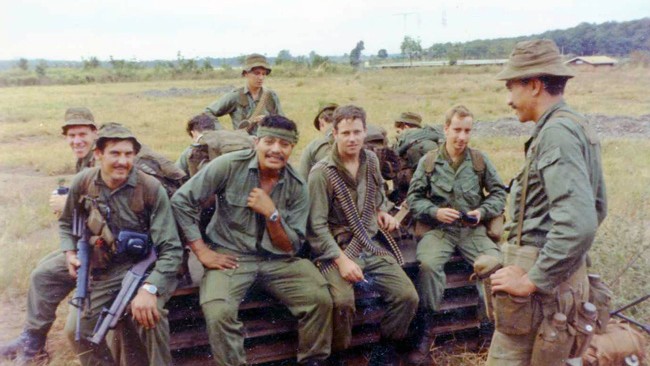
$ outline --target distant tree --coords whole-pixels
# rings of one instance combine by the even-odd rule
[[[35,71],[38,77],[41,78],[45,77],[46,73],[47,63],[43,60],[41,60],[37,65],[35,68]]]
[[[88,59],[89,60],[83,59],[82,60],[83,64],[83,68],[87,70],[92,69],[98,68],[100,66],[100,62],[97,57],[93,56]]]
[[[203,62],[202,67],[201,66],[202,71],[206,72],[213,71],[214,69],[210,61],[206,58],[205,58]]]
[[[381,59],[386,59],[388,56],[387,50],[385,49],[380,49],[378,52],[377,57]]]
[[[293,58],[289,50],[285,49],[284,49],[280,51],[279,52],[275,60],[275,64],[278,65],[292,61]]]
[[[329,62],[330,60],[328,57],[319,55],[314,53],[313,57],[311,59],[311,67],[318,67]]]
[[[364,43],[363,41],[359,41],[354,49],[351,50],[350,55],[350,63],[353,67],[358,68],[361,63],[361,53],[365,48]]]
[[[411,63],[414,58],[420,58],[422,53],[422,48],[420,39],[416,40],[409,36],[405,36],[400,46],[402,54],[407,57]]]
[[[28,62],[28,60],[24,58],[20,58],[17,63],[17,67],[22,70],[25,71],[27,71],[29,67]]]

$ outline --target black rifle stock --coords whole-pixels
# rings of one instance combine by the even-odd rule
[[[88,294],[89,286],[90,262],[92,247],[89,242],[89,237],[86,222],[87,218],[77,213],[76,208],[73,213],[73,235],[79,237],[77,244],[77,256],[81,264],[77,271],[77,276],[75,293],[70,301],[71,305],[77,308],[77,314],[75,336],[75,341],[79,342],[81,339],[80,326],[82,314],[86,310],[90,303]]]
[[[147,257],[134,265],[127,273],[122,281],[122,285],[120,291],[109,309],[104,308],[101,313],[92,335],[89,341],[94,345],[99,345],[104,339],[108,331],[114,328],[126,310],[126,308],[138,290],[144,278],[144,275],[149,266],[155,262],[157,258],[155,250],[151,248]]]

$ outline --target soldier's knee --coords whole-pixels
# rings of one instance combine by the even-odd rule
[[[204,316],[206,324],[209,328],[213,326],[218,326],[222,324],[237,320],[238,307],[233,305],[226,301],[220,300],[214,300],[206,303],[202,304],[202,309]]]
[[[339,311],[354,311],[355,307],[355,302],[354,293],[350,292],[349,294],[344,294],[337,296],[332,299],[333,308]]]
[[[402,304],[406,307],[410,309],[416,309],[419,303],[419,297],[416,290],[413,286],[405,286],[396,294],[395,301]]]
[[[328,290],[324,286],[322,289],[314,292],[312,298],[312,302],[317,306],[319,310],[324,311],[331,311],[333,307],[333,303],[332,298]]]
[[[442,263],[431,261],[422,261],[419,265],[419,277],[436,277],[444,274],[444,264],[446,263]]]

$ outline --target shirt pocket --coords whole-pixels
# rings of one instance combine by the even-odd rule
[[[479,207],[481,203],[482,197],[482,189],[480,186],[479,180],[475,173],[472,177],[467,177],[460,185],[461,190],[462,194],[468,205],[468,209],[473,209]]]
[[[540,171],[558,162],[561,156],[560,146],[559,146],[545,152],[539,156],[536,166],[538,171]]]
[[[237,232],[246,234],[250,232],[249,225],[255,222],[255,218],[252,210],[247,205],[247,201],[248,195],[241,192],[235,192],[227,191],[225,197],[227,206],[226,210],[228,223],[229,223],[228,227]]]

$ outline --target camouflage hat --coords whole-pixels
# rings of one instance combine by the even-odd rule
[[[64,119],[64,123],[62,126],[62,133],[66,134],[68,127],[73,126],[89,126],[96,130],[97,127],[94,120],[94,116],[88,108],[84,107],[73,107],[67,109],[65,113]]]
[[[327,103],[322,106],[314,119],[314,127],[318,130],[319,130],[320,124],[319,119],[322,113],[326,111],[331,111],[333,112],[339,105],[336,103]]]
[[[544,75],[560,76],[570,78],[575,75],[562,61],[557,45],[551,40],[544,39],[540,40],[524,41],[517,43],[511,54],[508,62],[500,73],[495,77],[499,80],[507,80],[529,78]]]
[[[400,114],[400,115],[395,121],[395,126],[399,123],[404,123],[412,126],[421,127],[422,119],[420,115],[416,113],[410,112],[404,112]]]
[[[96,142],[96,146],[99,147],[103,145],[103,141],[109,139],[129,139],[133,141],[136,153],[140,151],[141,147],[140,143],[135,136],[130,130],[119,123],[114,122],[110,122],[101,126],[101,127],[98,133],[98,138]]]
[[[243,77],[244,73],[251,72],[253,68],[260,67],[266,69],[268,76],[271,72],[271,68],[268,65],[266,57],[260,54],[249,54],[245,59],[244,66],[242,72]]]

